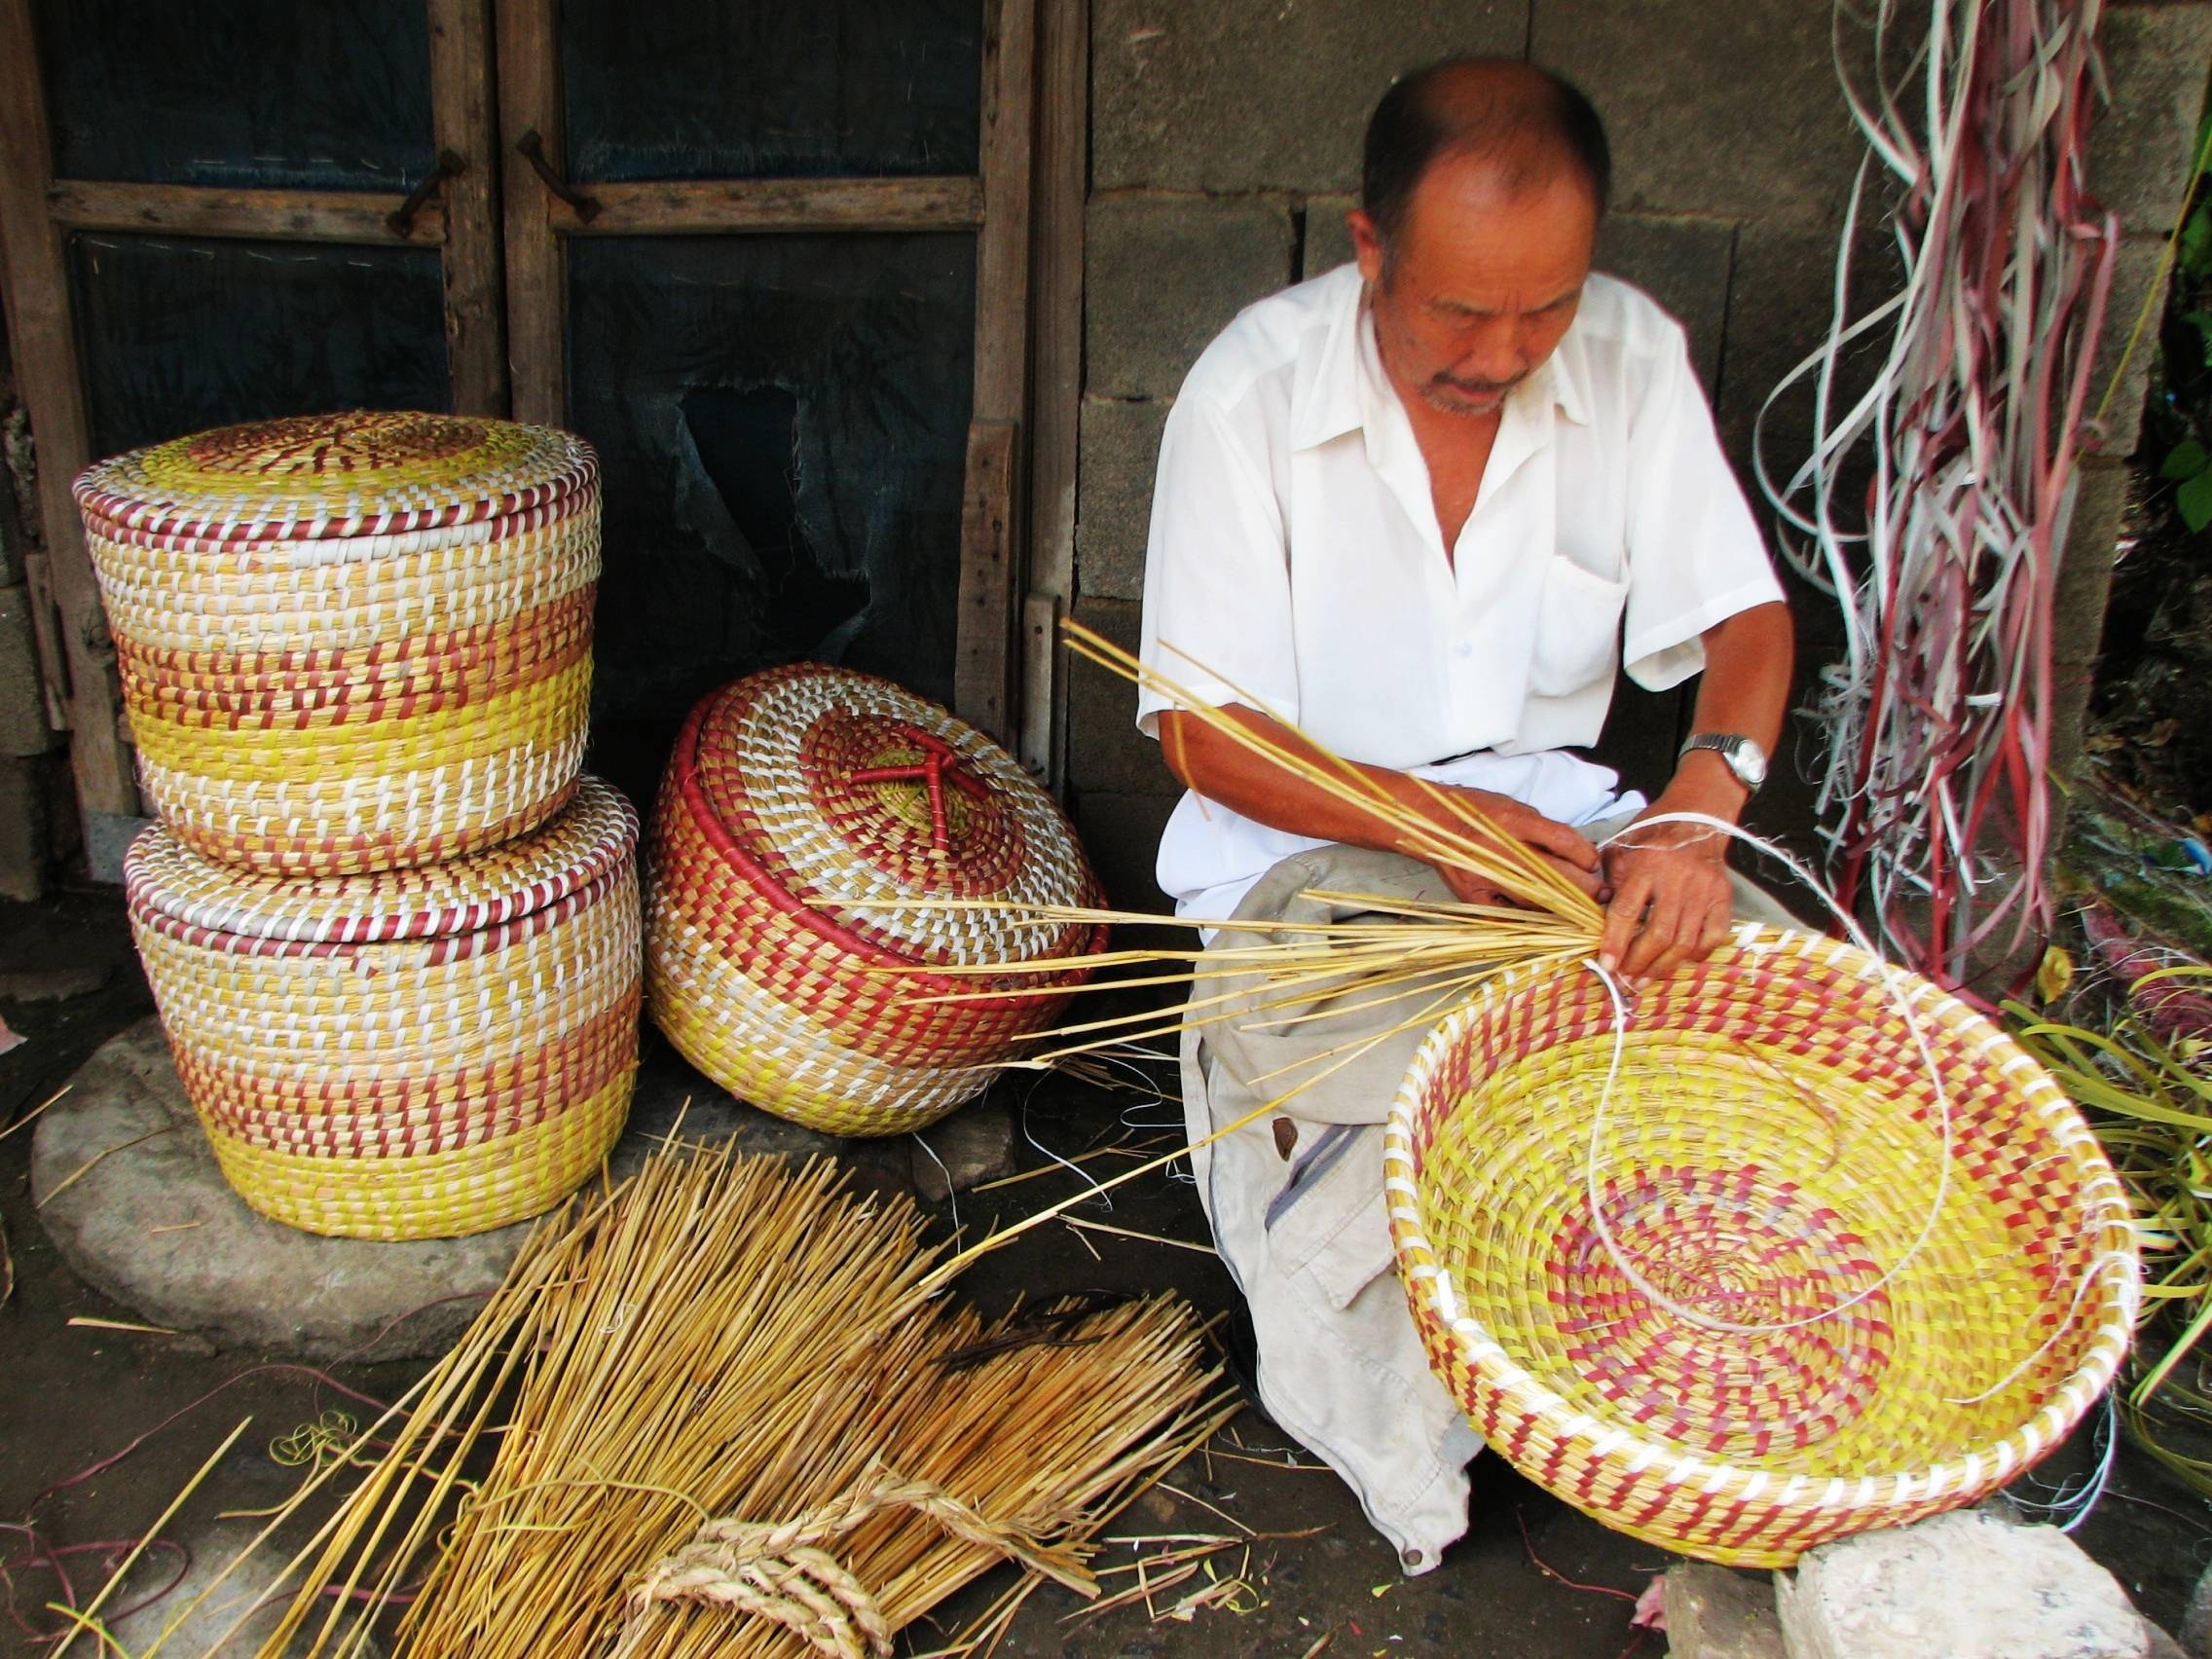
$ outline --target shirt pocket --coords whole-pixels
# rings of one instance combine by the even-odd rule
[[[1267,1210],[1266,1225],[1269,1259],[1285,1276],[1305,1272],[1333,1308],[1344,1309],[1374,1280],[1394,1266],[1394,1255],[1382,1187],[1382,1124],[1361,1125],[1304,1125],[1321,1131],[1310,1162],[1303,1161]]]
[[[1565,554],[1554,554],[1547,562],[1530,662],[1530,685],[1534,694],[1567,697],[1609,676],[1617,665],[1621,622],[1629,582],[1598,575]]]

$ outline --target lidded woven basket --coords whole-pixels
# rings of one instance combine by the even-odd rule
[[[225,865],[304,874],[354,873],[449,860],[528,833],[572,796],[582,755],[591,669],[592,609],[600,565],[597,460],[581,440],[554,430],[470,417],[366,412],[277,420],[209,431],[123,455],[89,468],[74,487],[111,628],[142,782],[151,803],[182,843]]]
[[[690,1062],[740,1098],[817,1129],[850,1135],[896,1133],[932,1124],[987,1085],[997,1063],[1020,1055],[1023,1036],[1050,1025],[1084,974],[1006,976],[929,973],[1081,956],[1103,945],[1103,929],[1024,920],[991,905],[1095,905],[1096,884],[1071,828],[1050,796],[1002,749],[941,708],[872,676],[812,664],[761,672],[715,691],[689,715],[664,776],[655,821],[647,928],[647,1005],[656,1022]],[[998,990],[1029,994],[951,1002],[931,999]]]
[[[1400,1274],[1432,1365],[1487,1442],[1532,1480],[1609,1526],[1672,1549],[1736,1566],[1783,1567],[1824,1540],[1965,1505],[2014,1477],[2058,1444],[2111,1381],[2131,1338],[2140,1286],[2128,1202],[2094,1135],[2046,1073],[1996,1027],[1932,983],[1827,939],[1746,926],[1713,958],[1641,991],[1618,1039],[1613,1002],[1597,975],[1582,969],[1504,974],[1429,1036],[1394,1102],[1385,1133],[1384,1188]]]
[[[533,834],[492,851],[415,870],[306,878],[239,871],[201,858],[162,826],[142,832],[126,855],[125,877],[132,929],[184,1086],[229,1182],[262,1215],[311,1232],[382,1239],[459,1235],[488,1230],[551,1208],[596,1170],[627,1116],[635,1073],[643,973],[635,811],[612,788],[587,777],[571,804]]]

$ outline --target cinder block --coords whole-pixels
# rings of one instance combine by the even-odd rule
[[[1657,216],[1615,211],[1603,224],[1593,265],[1645,290],[1687,329],[1692,359],[1710,399],[1716,389],[1727,311],[1736,229],[1732,222],[1708,218]]]
[[[1137,794],[1174,793],[1178,788],[1161,756],[1158,744],[1135,727],[1136,688],[1115,673],[1079,659],[1070,665],[1069,705],[1069,780],[1078,790]],[[1121,601],[1082,601],[1076,606],[1075,618],[1132,652],[1139,643],[1140,606]]]
[[[2124,237],[2117,252],[2108,309],[2099,334],[2085,414],[2093,415],[2125,350],[2127,339],[2147,296],[2156,282],[2149,322],[2112,397],[2096,447],[2100,453],[2114,457],[2131,456],[2139,440],[2151,371],[2158,356],[2157,321],[2164,313],[2166,283],[2158,274],[2165,240],[2161,237]]]
[[[2164,234],[2170,230],[2192,157],[2193,142],[2205,100],[2207,64],[2212,58],[2212,7],[2201,3],[2105,7],[2098,34],[2111,89],[2111,102],[2100,111],[2090,136],[2087,174],[2090,191],[2132,231]]]
[[[24,586],[0,587],[0,755],[28,756],[46,753],[53,746],[53,735],[47,722],[29,594]]]
[[[1078,589],[1085,598],[1133,600],[1141,598],[1153,489],[1161,435],[1170,400],[1126,401],[1092,397],[1085,399],[1081,412],[1077,531]]]
[[[2129,467],[2118,459],[2090,458],[2081,467],[2073,512],[2055,578],[2052,600],[2052,678],[2050,722],[2050,771],[2061,780],[2073,778],[2080,764],[2087,709],[2100,658],[2103,628],[2117,548],[2123,524],[2129,486]]]
[[[1348,191],[1357,186],[1361,138],[1371,108],[1398,74],[1445,56],[1477,52],[1520,56],[1527,37],[1528,0],[1457,0],[1450,6],[1403,0],[1099,0],[1092,8],[1092,162],[1097,189]],[[1602,26],[1618,29],[1625,19],[1609,13]]]
[[[1074,814],[1079,832],[1113,907],[1162,913],[1170,908],[1155,878],[1159,841],[1179,795],[1171,793],[1120,793],[1109,792],[1083,792],[1075,801]]]
[[[1121,398],[1172,397],[1200,351],[1243,306],[1286,286],[1291,276],[1292,228],[1288,207],[1259,201],[1219,201],[1188,196],[1124,196],[1093,199],[1087,215],[1086,294],[1087,390]]]
[[[1346,215],[1359,204],[1356,193],[1309,197],[1305,206],[1306,218],[1301,278],[1310,278],[1354,260],[1355,250]]]
[[[1614,150],[1615,204],[1629,210],[1706,213],[1816,225],[1836,219],[1863,146],[1841,93],[1831,55],[1829,7],[1801,0],[1740,0],[1724,6],[1706,0],[1643,0],[1631,7],[1614,0],[1545,0],[1535,8],[1530,56],[1565,74],[1590,95],[1605,122]]]
[[[34,902],[44,894],[49,863],[49,826],[46,766],[36,758],[0,756],[0,898]]]
[[[1685,1563],[1670,1567],[1664,1576],[1665,1626],[1670,1659],[1786,1659],[1772,1579],[1768,1574],[1752,1574],[1704,1563]]]

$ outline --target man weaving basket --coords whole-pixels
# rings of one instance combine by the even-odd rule
[[[1449,830],[1464,829],[1419,779],[1464,796],[1608,906],[1601,959],[1632,984],[1712,951],[1735,915],[1787,923],[1787,915],[1726,868],[1725,838],[1694,825],[1663,824],[1607,843],[1639,816],[1690,811],[1733,821],[1760,781],[1781,725],[1791,663],[1792,628],[1748,504],[1724,461],[1678,325],[1635,287],[1589,271],[1610,167],[1600,119],[1576,90],[1514,60],[1446,62],[1401,80],[1381,101],[1366,132],[1361,207],[1349,216],[1358,261],[1247,308],[1201,354],[1175,402],[1161,444],[1148,552],[1142,658],[1194,696],[1303,754],[1296,727]],[[1261,1400],[1277,1421],[1346,1478],[1409,1572],[1426,1571],[1466,1527],[1466,1462],[1481,1442],[1428,1367],[1394,1273],[1381,1181],[1381,1124],[1422,1030],[1396,1031],[1346,1062],[1361,1035],[1404,1020],[1394,1004],[1293,1023],[1230,1017],[1185,1032],[1182,1076],[1194,1142],[1288,1089],[1323,1055],[1327,1074],[1257,1123],[1193,1155],[1202,1203],[1253,1316]],[[1348,907],[1315,893],[1494,903],[1477,879],[1402,856],[1400,837],[1353,801],[1277,767],[1147,691],[1138,716],[1187,788],[1160,847],[1158,877],[1185,916],[1333,920]],[[1571,752],[1598,740],[1619,661],[1641,686],[1662,691],[1702,671],[1693,730],[1658,801],[1620,792],[1618,775]],[[1228,928],[1213,947],[1258,940]]]

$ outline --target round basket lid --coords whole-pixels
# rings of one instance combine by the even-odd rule
[[[125,887],[133,905],[187,929],[253,939],[321,943],[365,943],[439,938],[490,928],[520,919],[587,888],[633,855],[639,830],[638,815],[617,790],[586,775],[573,801],[537,830],[503,846],[441,864],[357,875],[308,877],[239,870],[200,857],[159,825],[138,834],[125,858]]]
[[[697,797],[765,882],[830,915],[851,933],[912,961],[951,965],[980,965],[1079,954],[1090,946],[1095,929],[1081,923],[1044,925],[1010,914],[998,905],[1088,905],[1097,903],[1095,881],[1071,827],[1050,796],[1004,750],[940,707],[877,677],[818,665],[798,665],[759,673],[716,691],[695,713],[677,755],[681,785]]]
[[[220,428],[144,448],[96,463],[76,480],[75,494],[85,515],[146,535],[236,541],[335,538],[406,533],[475,523],[555,503],[595,483],[597,461],[588,444],[566,432],[488,419],[421,413],[366,412],[288,418]]]

